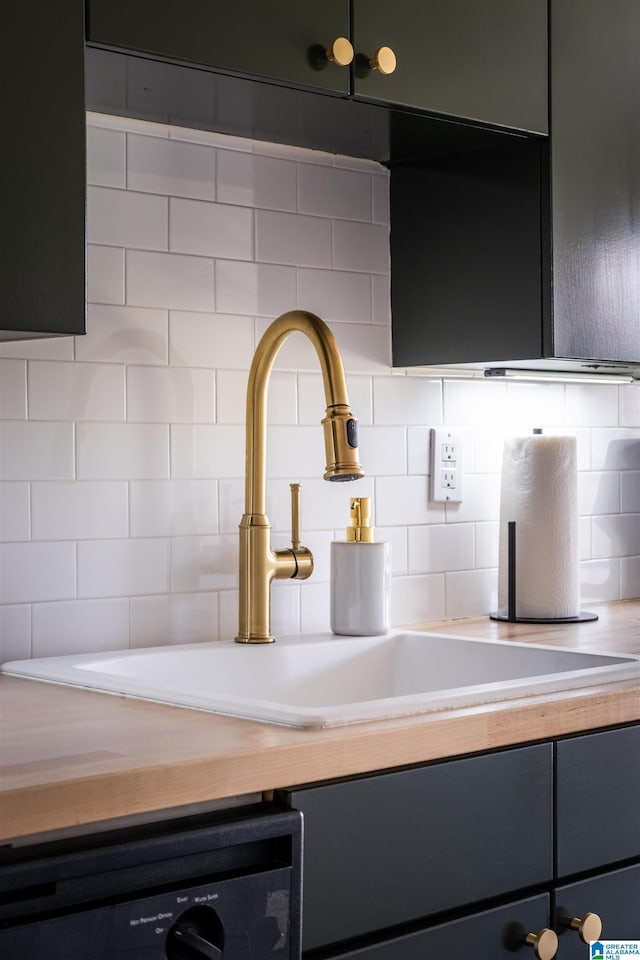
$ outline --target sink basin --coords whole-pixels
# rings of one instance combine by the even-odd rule
[[[640,657],[618,654],[583,652],[531,644],[476,639],[414,631],[399,631],[376,637],[337,637],[331,634],[286,638],[269,645],[240,645],[227,641],[9,662],[1,668],[4,673],[82,687],[219,713],[301,727],[324,727],[499,701],[528,695],[565,690],[640,676]]]

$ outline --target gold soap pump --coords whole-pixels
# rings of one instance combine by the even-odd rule
[[[346,538],[348,542],[373,542],[375,539],[375,528],[370,526],[371,508],[371,498],[367,497],[352,497],[350,501],[350,512],[351,520],[350,524],[346,529]]]
[[[350,502],[350,523],[346,530],[346,541],[335,541],[331,543],[331,587],[330,620],[332,632],[339,635],[356,635],[360,636],[379,635],[388,632],[390,619],[390,543],[375,541],[375,529],[371,524],[371,497],[351,497]]]

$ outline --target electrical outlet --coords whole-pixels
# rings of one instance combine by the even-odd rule
[[[461,433],[443,428],[432,428],[430,432],[429,499],[436,502],[462,502],[462,466],[463,438]]]

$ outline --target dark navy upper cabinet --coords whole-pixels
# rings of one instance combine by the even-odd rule
[[[269,5],[259,0],[234,5],[213,0],[162,0],[127,0],[88,0],[87,36],[90,43],[244,75],[307,86],[328,92],[417,108],[494,125],[547,133],[547,5],[545,0],[395,0],[355,0],[351,23],[348,0],[326,0],[302,3],[288,0]],[[351,40],[356,53],[352,69],[330,62],[325,53],[337,36]],[[390,75],[370,66],[378,49],[389,46],[397,57],[397,69]]]
[[[546,134],[548,129],[547,62],[547,0],[393,0],[354,0],[353,40],[356,52],[354,91],[357,96],[426,110],[494,125]],[[370,66],[380,47],[390,47],[396,57],[396,68],[390,75]]]
[[[460,364],[616,371],[620,363],[636,371],[640,361],[640,20],[640,0],[550,0],[550,133],[548,138],[505,137],[496,147],[455,151],[437,158],[416,157],[393,170],[391,183],[393,352],[395,366]]]
[[[3,144],[0,160],[3,189],[0,270],[2,295],[0,299],[0,340],[84,333],[85,325],[85,112],[83,88],[83,42],[84,20],[83,0],[71,0],[60,5],[38,0],[33,4],[9,4],[3,12],[3,47],[2,66],[3,88],[7,92],[3,107]]]
[[[123,48],[147,55],[234,73],[308,86],[343,95],[349,93],[349,69],[328,60],[326,51],[337,37],[350,37],[349,6],[347,0],[318,0],[301,3],[296,0],[280,0],[276,3],[253,0],[239,4],[207,0],[127,0],[87,0],[87,38],[89,42],[116,49]]]

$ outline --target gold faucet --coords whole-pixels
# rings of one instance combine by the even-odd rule
[[[282,315],[267,328],[256,349],[250,370],[247,390],[246,439],[245,512],[239,525],[239,627],[236,643],[273,643],[270,622],[271,580],[284,578],[307,579],[313,571],[312,551],[300,544],[299,503],[299,484],[291,484],[292,500],[292,547],[273,551],[271,545],[271,527],[266,514],[266,489],[267,391],[274,360],[284,340],[294,331],[304,333],[315,347],[322,371],[326,403],[326,414],[322,422],[324,433],[327,464],[323,479],[333,481],[354,480],[364,476],[358,457],[357,421],[349,407],[343,364],[336,340],[326,324],[315,315],[302,311],[291,311]]]

